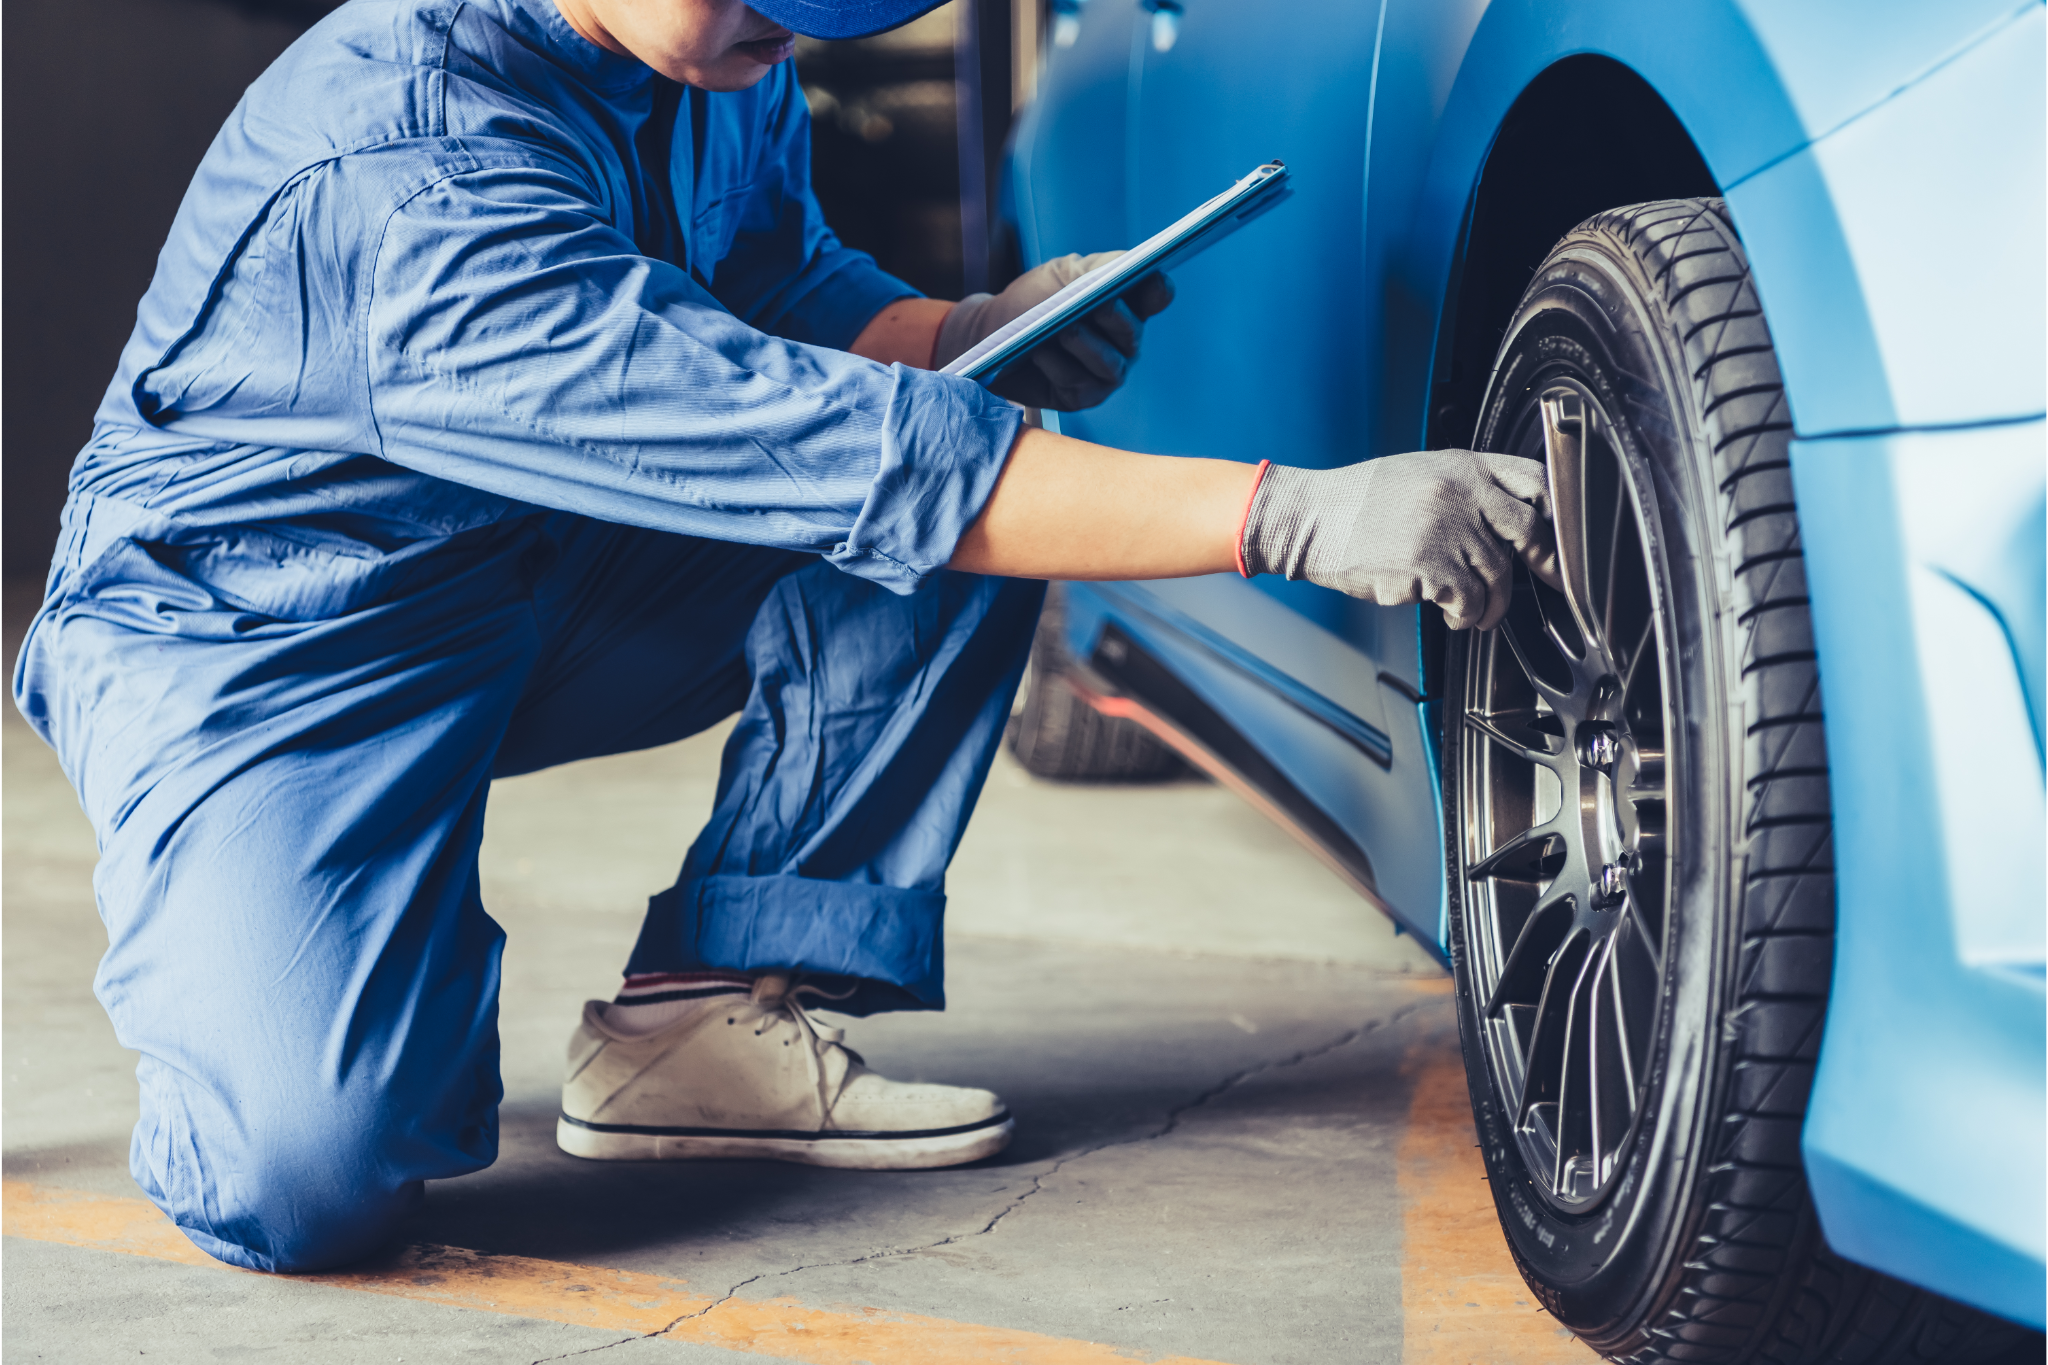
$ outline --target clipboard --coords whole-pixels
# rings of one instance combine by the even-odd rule
[[[1086,274],[999,329],[941,369],[941,373],[961,375],[988,386],[1040,344],[1082,316],[1115,299],[1149,275],[1185,262],[1276,206],[1291,194],[1285,165],[1276,160],[1261,165],[1221,193],[1114,260]]]

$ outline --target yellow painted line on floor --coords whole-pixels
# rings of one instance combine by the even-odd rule
[[[417,1244],[372,1267],[347,1273],[295,1276],[292,1280],[612,1331],[635,1332],[814,1365],[1122,1365],[1149,1358],[1094,1343],[870,1308],[815,1309],[793,1300],[718,1300],[691,1290],[685,1282],[657,1276]],[[21,1181],[0,1182],[0,1230],[4,1235],[225,1269],[194,1246],[148,1201],[42,1187]],[[1155,1365],[1218,1365],[1182,1357],[1156,1360]]]
[[[1413,1086],[1408,1125],[1396,1157],[1404,1227],[1402,1287],[1405,1328],[1403,1365],[1592,1365],[1600,1358],[1542,1310],[1514,1265],[1499,1223],[1476,1140],[1465,1074],[1453,1039],[1438,1038],[1417,1046],[1408,1059]],[[1431,984],[1447,993],[1449,981]]]

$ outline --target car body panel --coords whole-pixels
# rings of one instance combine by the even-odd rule
[[[1889,429],[1897,425],[1883,358],[1850,250],[1816,154],[1810,147],[1785,158],[1726,190],[1726,201],[1743,239],[1777,350],[1796,430],[1815,433]]]
[[[1109,24],[1098,5],[1076,26],[1077,40],[1062,49],[1044,73],[1039,97],[1023,113],[1014,140],[1014,153],[1004,186],[1014,202],[1022,254],[1034,263],[1074,250],[1093,251],[1131,242],[1121,194],[1040,193],[1051,184],[1121,186],[1125,176],[1127,98],[1123,87],[1129,61],[1127,24]],[[1058,165],[1040,171],[1035,164],[1042,151]]]
[[[1895,424],[1909,428],[2040,415],[2047,406],[2048,347],[2037,308],[2011,306],[2015,300],[2039,300],[2048,288],[2042,245],[2048,226],[2041,167],[2048,156],[2043,64],[2044,10],[2036,6],[1894,98],[1818,142],[1812,150],[1841,222],[1880,349]],[[1811,422],[1806,431],[1844,429]]]
[[[1809,1177],[1830,1243],[1845,1254],[1963,1300],[2039,1324],[2041,1315],[2048,1056],[2042,1038],[2044,934],[2042,750],[2038,741],[2043,595],[2043,427],[2033,422],[1970,429],[1795,442],[1793,457],[1828,726],[1838,888],[1837,971],[1804,1141]]]
[[[1778,0],[1743,0],[1742,13],[1809,138],[1822,137],[1889,98],[2033,6],[2026,0],[1943,0],[1937,5],[1918,0],[1877,0],[1850,8],[1839,4],[1788,4]]]
[[[1346,642],[1325,633],[1319,641],[1301,619],[1271,608],[1270,600],[1240,579],[1152,584],[1072,584],[1067,587],[1065,622],[1069,650],[1107,671],[1098,657],[1105,623],[1113,622],[1174,672],[1283,771],[1290,784],[1336,823],[1366,855],[1362,891],[1441,959],[1442,859],[1414,856],[1413,850],[1440,842],[1432,756],[1417,695],[1399,675]],[[1334,698],[1317,694],[1275,664],[1301,655],[1305,644],[1317,651],[1322,665],[1347,656],[1353,663],[1348,686]],[[1240,610],[1232,635],[1209,626],[1233,599]],[[1204,613],[1199,618],[1181,609],[1184,604]]]
[[[1180,302],[1148,332],[1146,356],[1123,393],[1063,429],[1124,448],[1322,467],[1424,445],[1469,213],[1503,124],[1530,83],[1568,58],[1603,56],[1640,75],[1671,110],[1726,196],[1777,343],[1796,430],[1794,467],[1827,701],[1839,864],[1837,981],[1806,1139],[1815,1198],[1830,1239],[1848,1256],[2036,1326],[2043,1324],[2041,502],[2043,379],[2043,5],[1999,0],[1787,5],[1770,0],[1390,0],[1370,5],[1307,0],[1281,22],[1248,0],[1187,0],[1164,48],[1141,0],[1085,0],[1076,44],[1056,51],[1018,139],[1015,197],[1027,259],[1116,245],[1155,228],[1259,161],[1278,156],[1294,170],[1295,200],[1178,273]],[[1307,584],[1212,578],[1176,584],[1075,586],[1067,629],[1082,660],[1113,630],[1156,655],[1356,841],[1395,920],[1445,943],[1433,719],[1415,609],[1365,608]],[[1325,703],[1386,736],[1385,765],[1334,739]]]
[[[2033,6],[1885,102],[1809,147],[1728,188],[1729,202],[1751,252],[1802,435],[1958,424],[2039,415],[2044,409],[2048,358],[2038,310],[2011,306],[2013,299],[2038,299],[2048,287],[2040,245],[2048,220],[2040,167],[2044,159],[2043,10]]]

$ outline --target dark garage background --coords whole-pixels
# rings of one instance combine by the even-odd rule
[[[245,86],[331,5],[315,0],[7,0],[5,50],[0,52],[0,193],[4,193],[4,294],[0,294],[0,543],[8,580],[39,580],[47,569],[70,462],[83,444],[190,174]],[[801,43],[797,61],[815,114],[814,178],[828,217],[842,236],[927,293],[943,298],[1008,277],[1005,249],[987,238],[993,175],[1016,99],[1032,85],[1041,15],[1038,0],[956,0],[904,29],[857,43]]]

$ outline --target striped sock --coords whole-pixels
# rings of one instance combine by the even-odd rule
[[[695,1011],[704,1001],[750,994],[753,986],[752,974],[724,970],[682,973],[656,973],[627,975],[613,1003],[605,1012],[605,1023],[617,1032],[631,1036],[642,1036],[663,1030]]]

